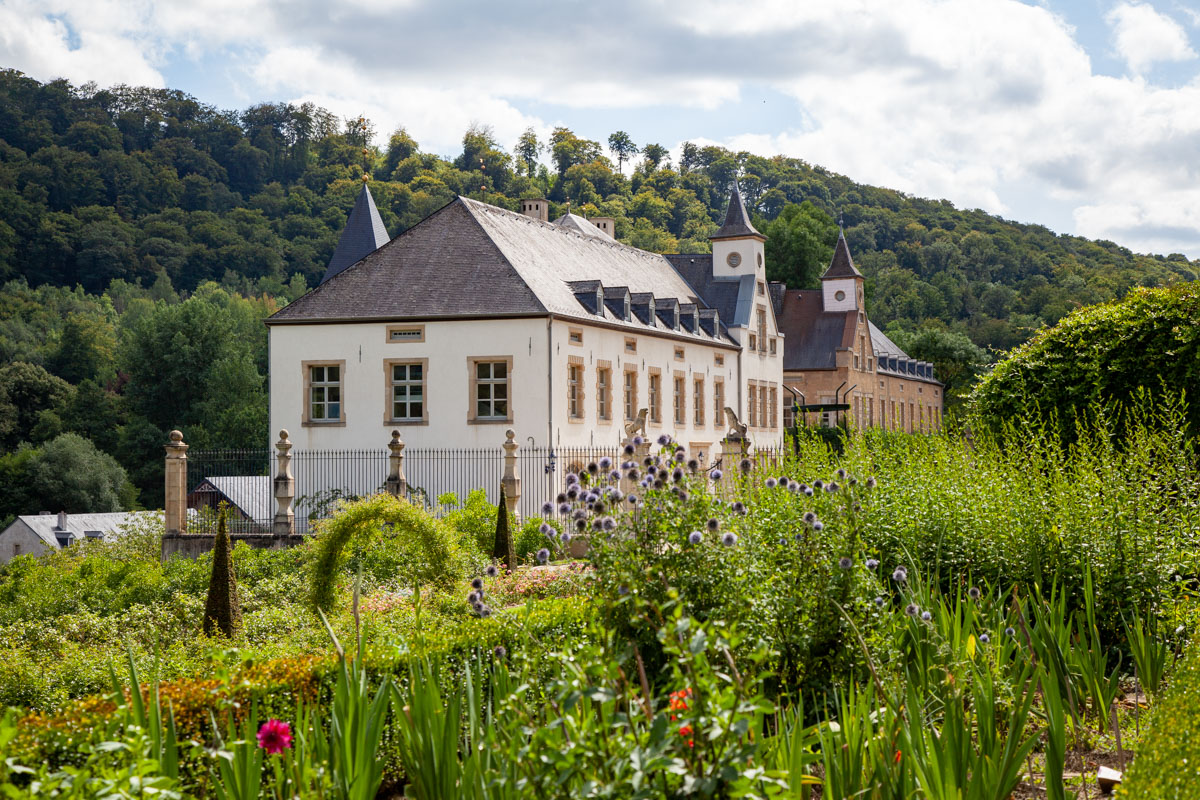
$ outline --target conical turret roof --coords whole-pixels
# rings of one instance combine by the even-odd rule
[[[856,268],[851,257],[844,233],[839,232],[839,236],[830,266],[821,277],[822,280],[844,278],[863,278],[862,274]]]
[[[325,282],[388,242],[389,236],[365,181],[350,213],[336,248],[321,282]]]
[[[718,231],[710,236],[710,240],[749,236],[765,237],[752,226],[740,192],[735,182],[732,190],[724,223]]]

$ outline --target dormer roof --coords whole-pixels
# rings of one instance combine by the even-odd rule
[[[863,278],[862,274],[858,271],[853,262],[844,234],[840,232],[830,266],[821,277],[821,280],[847,278]]]
[[[323,283],[390,241],[387,232],[366,183],[364,183],[352,209],[327,269],[321,281]]]
[[[572,213],[567,213],[554,220],[553,225],[578,233],[582,235],[609,241],[614,240],[597,226],[585,218]]]
[[[710,236],[710,240],[751,236],[766,239],[763,235],[754,228],[750,221],[739,189],[735,183],[731,192],[724,223],[715,233]]]

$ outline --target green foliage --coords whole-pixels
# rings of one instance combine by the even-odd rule
[[[887,335],[906,353],[912,358],[933,363],[937,379],[945,385],[945,398],[948,404],[955,405],[963,400],[963,395],[989,362],[988,353],[973,343],[964,332],[931,326],[915,330],[894,324],[888,328]]]
[[[778,215],[766,225],[762,232],[767,236],[766,251],[766,268],[769,280],[785,282],[791,288],[810,289],[819,287],[819,277],[829,266],[838,234],[834,219],[807,199],[802,205],[786,204]]]
[[[332,518],[321,523],[316,533],[312,559],[308,568],[309,602],[312,609],[333,609],[336,580],[342,568],[351,556],[357,558],[381,540],[390,541],[394,546],[390,565],[398,583],[405,586],[448,586],[451,581],[466,574],[471,565],[470,558],[445,524],[411,503],[385,493],[344,504]]]
[[[227,509],[223,506],[219,513],[217,531],[212,552],[212,569],[208,590],[202,626],[205,634],[210,636],[219,633],[227,638],[233,638],[241,627],[241,616],[236,575],[231,555],[231,544],[227,528]]]
[[[1196,796],[1200,789],[1200,716],[1195,712],[1200,705],[1200,648],[1193,643],[1184,659],[1175,670],[1169,687],[1149,719],[1148,727],[1139,744],[1137,754],[1120,790],[1120,796],[1142,800],[1178,800]]]
[[[1149,400],[1170,404],[1183,395],[1189,400],[1200,395],[1200,282],[1170,288],[1135,291],[1122,300],[1079,310],[1012,353],[978,384],[971,398],[981,424],[999,432],[1007,421],[1032,419],[1059,425],[1067,438],[1073,438],[1097,405],[1137,409]],[[1187,413],[1187,424],[1193,434],[1200,429],[1200,405],[1192,403]]]
[[[507,507],[504,488],[501,487],[497,506],[493,549],[491,554],[494,559],[501,560],[511,570],[516,568],[516,550],[510,531],[510,516]]]
[[[92,442],[74,433],[63,433],[39,447],[25,447],[15,452],[0,456],[0,521],[21,514],[64,510],[70,513],[94,513],[119,511],[133,506],[135,493],[123,469],[112,456],[99,451]]]

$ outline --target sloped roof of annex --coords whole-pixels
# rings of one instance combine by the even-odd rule
[[[596,237],[461,196],[268,318],[267,324],[311,324],[446,319],[552,316],[593,324],[736,348],[722,325],[719,337],[668,328],[652,317],[649,325],[633,317],[625,321],[604,306],[595,314],[582,305],[570,284],[597,280],[604,288],[627,287],[631,294],[650,294],[708,308],[707,304],[664,256],[624,245],[602,234]]]

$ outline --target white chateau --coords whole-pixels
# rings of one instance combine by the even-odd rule
[[[735,412],[757,446],[782,440],[783,376],[783,343],[764,270],[764,237],[751,225],[739,192],[733,189],[724,223],[711,237],[713,254],[663,256],[615,242],[610,218],[588,220],[570,213],[550,223],[545,199],[525,200],[520,214],[461,196],[390,242],[365,184],[321,285],[269,318],[270,414],[272,431],[287,429],[297,449],[381,449],[397,428],[408,446],[419,448],[497,447],[511,427],[521,443],[540,447],[617,446],[625,439],[625,426],[646,409],[645,430],[652,439],[665,432],[711,461],[728,427],[724,407]]]

